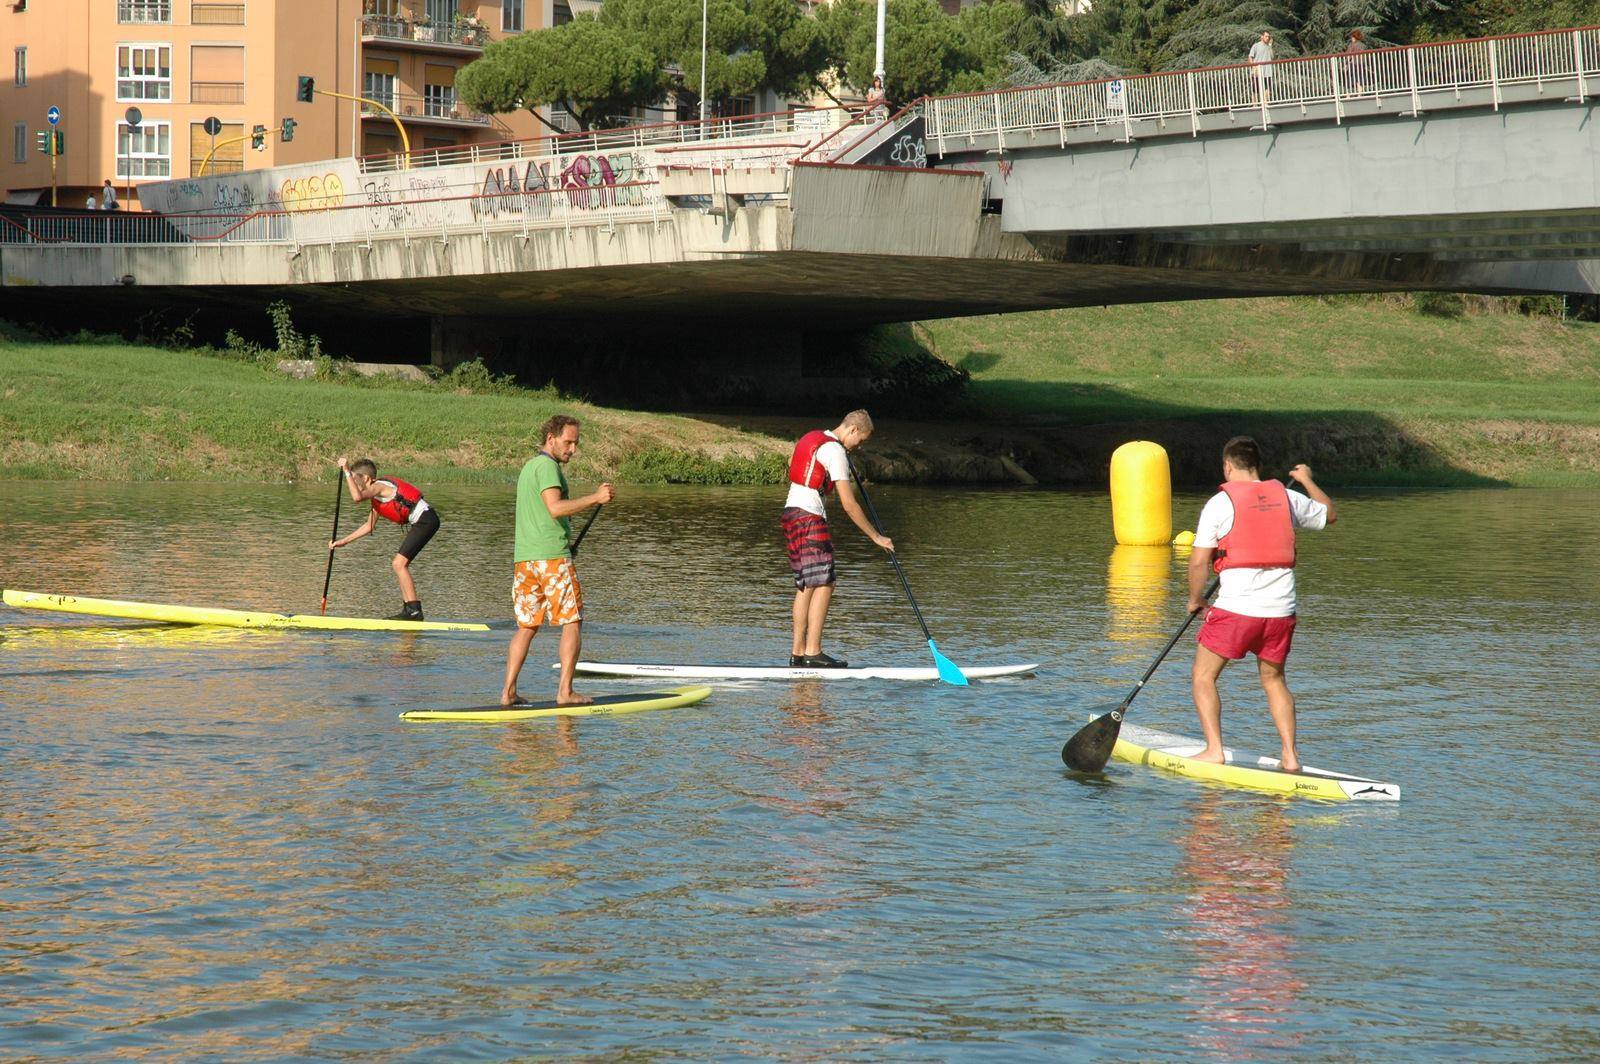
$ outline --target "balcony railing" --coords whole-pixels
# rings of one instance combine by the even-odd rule
[[[447,23],[435,23],[423,18],[414,19],[398,15],[365,15],[362,20],[362,36],[384,40],[409,41],[479,48],[483,47],[489,40],[487,28],[481,24],[463,21]]]
[[[241,82],[191,82],[190,102],[196,104],[242,104],[245,99],[245,85]]]
[[[118,5],[118,23],[170,23],[172,19],[172,0],[119,0]]]
[[[196,25],[245,25],[245,3],[226,3],[196,2],[191,4],[191,24]]]
[[[377,101],[392,109],[403,119],[439,120],[481,126],[489,126],[495,124],[492,116],[480,113],[453,99],[443,99],[404,93],[369,94],[369,98]],[[369,105],[363,105],[362,112],[364,117],[388,118],[382,111]]]

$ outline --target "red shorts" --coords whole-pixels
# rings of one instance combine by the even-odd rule
[[[1207,611],[1196,640],[1200,645],[1229,660],[1241,660],[1249,653],[1255,653],[1260,660],[1279,665],[1284,664],[1289,656],[1292,639],[1297,620],[1296,616],[1262,618],[1238,614],[1212,606]]]

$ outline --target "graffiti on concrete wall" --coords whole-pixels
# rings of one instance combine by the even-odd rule
[[[343,206],[345,194],[344,182],[338,173],[329,172],[322,175],[306,176],[284,180],[278,194],[285,212],[294,213],[325,211]]]
[[[601,209],[606,207],[638,205],[644,203],[644,190],[636,184],[643,180],[644,167],[638,155],[632,152],[578,155],[560,172],[560,188],[565,191],[567,201],[574,207],[581,210]]]
[[[640,155],[634,151],[607,154],[582,154],[565,161],[556,171],[551,160],[532,160],[519,170],[516,164],[486,169],[479,191],[472,204],[474,219],[511,214],[548,219],[557,197],[571,208],[582,211],[597,210],[609,207],[639,205],[645,202],[645,190],[637,184],[645,180],[645,165]]]

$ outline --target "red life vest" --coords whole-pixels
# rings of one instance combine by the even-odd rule
[[[1230,531],[1219,539],[1220,551],[1214,563],[1216,573],[1231,568],[1293,568],[1296,560],[1294,524],[1286,487],[1278,481],[1234,481],[1220,485],[1233,505],[1234,518]]]
[[[381,502],[376,497],[370,500],[372,508],[378,515],[396,523],[403,524],[408,522],[412,511],[422,499],[421,491],[405,481],[390,477],[377,478],[378,482],[390,484],[396,489],[395,494],[390,500]]]
[[[817,459],[817,452],[824,444],[839,442],[823,430],[814,430],[802,436],[795,446],[789,466],[789,478],[792,483],[817,490],[826,495],[832,488],[832,482],[825,467]]]

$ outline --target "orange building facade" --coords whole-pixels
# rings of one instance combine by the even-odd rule
[[[328,95],[327,90],[382,103],[397,115],[414,151],[538,136],[539,126],[527,111],[497,116],[480,115],[458,101],[454,77],[492,39],[544,27],[566,16],[566,4],[529,0],[99,0],[67,5],[51,0],[0,0],[0,38],[15,60],[12,81],[0,95],[0,124],[12,141],[0,160],[9,202],[51,203],[51,157],[39,150],[38,133],[53,129],[62,133],[63,153],[54,160],[57,204],[82,208],[109,178],[124,209],[144,180],[165,180],[329,158],[399,151],[401,140],[396,121],[381,109]],[[310,104],[296,100],[299,76],[312,76],[318,91]],[[256,125],[267,129],[260,148],[253,148],[250,136]],[[284,119],[293,119],[292,139],[283,140]],[[47,123],[51,107],[60,112],[57,126]]]

